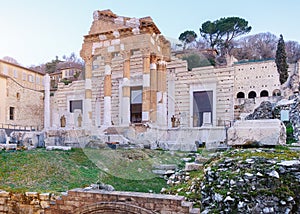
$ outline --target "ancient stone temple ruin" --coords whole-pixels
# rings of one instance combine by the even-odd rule
[[[274,60],[237,62],[233,59],[229,59],[226,66],[210,66],[188,69],[187,62],[171,54],[170,42],[163,35],[150,17],[134,18],[119,16],[108,10],[94,11],[92,24],[89,32],[85,36],[80,54],[85,62],[85,69],[84,80],[75,81],[67,85],[59,82],[58,87],[49,102],[50,107],[45,116],[50,136],[65,134],[72,141],[79,136],[102,136],[103,142],[122,142],[140,144],[148,144],[153,148],[159,147],[169,149],[194,150],[195,142],[205,142],[209,144],[226,142],[226,129],[236,120],[242,119],[253,111],[263,101],[275,102],[287,96],[281,89]],[[299,76],[299,63],[290,66],[290,72],[295,76]],[[55,134],[60,128],[64,131]],[[55,140],[59,142],[64,139]]]
[[[85,127],[106,125],[104,126],[119,125],[127,126],[132,123],[138,123],[151,121],[160,125],[166,126],[167,109],[166,80],[166,61],[170,61],[170,43],[161,35],[159,30],[149,16],[141,19],[122,17],[117,16],[109,10],[105,11],[96,11],[94,14],[94,20],[88,35],[84,36],[84,42],[81,52],[81,56],[85,61],[86,65],[85,78],[85,93],[83,118]]]

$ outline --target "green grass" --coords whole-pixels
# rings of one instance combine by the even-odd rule
[[[162,179],[155,176],[151,171],[153,163],[180,163],[180,155],[161,151],[129,150],[117,150],[73,149],[70,151],[47,151],[44,149],[35,149],[37,150],[26,151],[0,152],[0,189],[13,192],[37,191],[38,192],[52,192],[57,193],[69,190],[75,188],[86,187],[93,183],[100,182],[113,185],[116,190],[125,191],[156,192],[160,192],[161,188],[166,186],[166,182]]]

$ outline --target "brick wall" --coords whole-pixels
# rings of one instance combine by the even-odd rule
[[[45,210],[45,214],[56,214],[91,213],[145,213],[143,214],[152,213],[162,213],[166,214],[185,213],[200,213],[200,209],[192,209],[192,203],[184,201],[184,197],[182,196],[166,195],[145,193],[127,192],[119,192],[117,191],[109,192],[98,190],[85,191],[82,189],[76,189],[68,192],[68,195],[64,196],[48,209]]]

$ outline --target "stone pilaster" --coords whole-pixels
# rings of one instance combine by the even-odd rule
[[[91,81],[92,75],[92,56],[85,58],[85,98],[83,104],[84,104],[83,107],[84,111],[83,112],[83,124],[85,128],[90,128],[92,124],[92,79]]]
[[[111,57],[108,55],[106,55],[105,58],[105,68],[104,87],[104,117],[103,125],[106,126],[111,126],[112,123],[111,118],[111,99],[112,91],[111,72]]]
[[[151,95],[150,88],[150,51],[147,52],[143,54],[143,84],[142,101],[143,99],[142,108],[142,121],[145,122],[149,121],[150,117],[150,99]]]
[[[49,129],[51,125],[50,124],[50,78],[49,74],[46,74],[44,77],[44,91],[45,89],[44,98],[44,128],[45,130]]]
[[[151,122],[155,123],[157,118],[157,80],[157,65],[156,63],[157,59],[155,55],[151,55],[150,60],[150,118]]]
[[[123,74],[122,96],[122,105],[120,105],[121,109],[121,124],[127,126],[130,124],[130,52],[128,51],[124,51],[122,54],[124,59]]]

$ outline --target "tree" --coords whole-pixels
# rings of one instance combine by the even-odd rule
[[[57,56],[56,55],[56,59],[51,61],[51,62],[46,63],[45,66],[46,66],[45,68],[45,72],[48,73],[52,73],[56,71],[57,67],[57,65],[61,62],[63,62],[57,58],[59,57]]]
[[[222,37],[222,41],[221,46],[223,46],[226,55],[228,52],[228,48],[230,47],[230,43],[231,43],[233,39],[244,34],[246,34],[250,32],[252,28],[251,26],[248,26],[248,22],[244,19],[237,17],[230,17],[226,18],[221,18],[221,19],[217,21],[217,27],[220,32]]]
[[[200,55],[195,53],[191,53],[183,57],[182,59],[187,61],[188,65],[188,69],[189,71],[193,69],[193,68],[200,67],[215,65],[215,62],[211,59],[208,58],[203,55]]]
[[[226,18],[222,18],[212,22],[208,21],[204,22],[199,30],[202,37],[209,42],[211,48],[213,48],[217,47],[221,49],[222,55],[226,55],[227,54],[233,40],[235,38],[244,34],[246,34],[250,32],[252,28],[251,26],[248,26],[248,22],[245,19],[237,17],[228,17]]]
[[[281,34],[279,39],[278,42],[277,46],[275,62],[277,67],[278,73],[279,71],[279,79],[281,84],[285,83],[288,77],[288,68],[285,46],[284,40],[282,34]]]
[[[197,37],[197,35],[194,31],[188,30],[180,34],[179,39],[179,40],[183,42],[184,46],[183,48],[185,49],[187,47],[185,46],[195,41]]]
[[[297,62],[300,58],[300,44],[298,42],[294,41],[288,41],[285,43],[287,58],[287,62],[292,63],[293,63]]]
[[[230,54],[235,55],[233,56],[239,60],[243,60],[246,59],[251,60],[266,59],[275,58],[275,54],[277,45],[278,38],[273,34],[272,34],[268,32],[266,33],[261,33],[247,36],[243,37],[236,41],[235,41],[233,50],[230,51]]]
[[[200,35],[209,43],[211,49],[214,49],[221,40],[221,36],[220,32],[217,27],[217,21],[211,22],[212,21],[207,21],[205,22],[204,22],[199,30],[200,31]]]
[[[20,65],[17,60],[13,58],[8,56],[4,56],[3,59],[5,61],[13,64]]]

